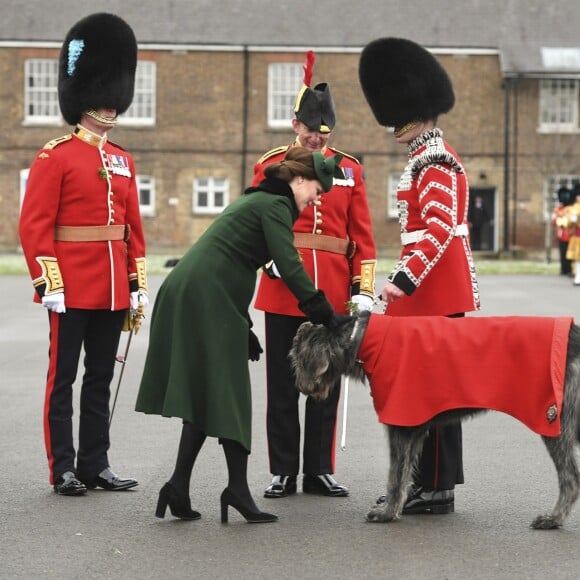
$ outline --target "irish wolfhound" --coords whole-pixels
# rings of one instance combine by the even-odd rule
[[[575,446],[580,443],[580,328],[570,319],[539,317],[469,317],[457,319],[442,317],[392,317],[376,314],[363,313],[346,318],[333,330],[306,322],[299,328],[289,356],[295,373],[297,385],[301,393],[325,400],[342,374],[364,382],[368,378],[378,419],[385,424],[390,446],[390,461],[385,502],[376,504],[366,516],[369,522],[391,522],[400,518],[415,465],[429,426],[468,417],[492,409],[509,413],[541,435],[556,468],[559,485],[559,496],[551,513],[537,516],[530,525],[534,529],[551,529],[560,527],[578,498],[580,487],[580,474],[574,454]],[[451,367],[451,378],[443,375],[445,366]],[[523,400],[522,410],[515,399]],[[472,353],[474,342],[479,352]],[[405,352],[406,345],[410,346],[411,354]],[[433,394],[448,390],[439,396]],[[446,341],[450,337],[451,347]]]

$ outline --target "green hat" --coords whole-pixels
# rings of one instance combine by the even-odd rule
[[[319,152],[312,152],[314,168],[317,177],[326,193],[333,187],[333,182],[334,178],[341,179],[345,179],[344,173],[339,166],[340,162],[343,158],[342,154],[338,153],[330,157],[325,157]]]

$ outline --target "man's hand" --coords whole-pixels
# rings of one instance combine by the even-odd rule
[[[65,301],[64,293],[61,292],[56,294],[46,295],[42,297],[42,306],[50,310],[59,314],[66,312]]]
[[[138,308],[140,302],[143,308],[147,307],[149,303],[148,294],[142,290],[137,291],[130,293],[130,307],[132,311],[137,311]]]
[[[359,312],[367,311],[371,311],[373,307],[373,299],[369,296],[361,294],[357,294],[352,296],[350,300],[352,304],[356,305],[356,311]]]
[[[405,293],[399,288],[391,282],[387,282],[384,287],[381,296],[384,302],[388,304],[405,296]]]

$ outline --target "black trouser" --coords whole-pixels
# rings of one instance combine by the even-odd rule
[[[419,462],[413,479],[414,483],[430,490],[444,490],[453,489],[455,485],[464,483],[462,452],[462,429],[460,420],[444,426],[439,426],[431,428],[425,441]],[[449,316],[455,318],[464,317],[463,313]]]
[[[271,474],[284,475],[295,475],[299,473],[300,449],[299,393],[295,383],[295,378],[288,359],[288,354],[298,327],[307,320],[306,318],[265,313],[267,389],[268,398],[267,411],[267,432],[270,468]],[[340,381],[326,401],[316,401],[308,396],[305,407],[303,462],[303,473],[316,475],[334,473],[337,409],[340,396]]]
[[[93,478],[108,466],[107,452],[109,448],[109,412],[110,384],[114,374],[114,368],[121,329],[126,311],[68,309],[63,315],[49,312],[50,332],[49,364],[44,409],[44,432],[51,482],[65,471],[72,471],[87,479]],[[83,344],[85,353],[84,362],[84,373],[81,386],[77,464],[75,470],[75,452],[73,440],[73,384],[76,378],[81,351]]]
[[[558,240],[560,259],[560,274],[564,275],[568,275],[572,273],[572,262],[566,258],[567,251],[569,243],[568,241]]]

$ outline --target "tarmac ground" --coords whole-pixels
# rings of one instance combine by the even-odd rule
[[[444,516],[407,516],[393,525],[365,523],[365,512],[384,490],[388,461],[383,429],[378,423],[366,385],[350,384],[346,449],[337,451],[337,480],[350,488],[349,498],[327,498],[301,494],[278,500],[263,499],[263,490],[270,481],[265,432],[265,369],[263,359],[251,365],[253,384],[253,447],[249,465],[249,483],[259,506],[280,516],[277,524],[251,525],[230,508],[230,524],[220,524],[219,495],[228,482],[225,460],[216,439],[208,439],[195,466],[191,488],[192,506],[203,514],[201,520],[191,522],[153,517],[158,493],[173,469],[181,425],[179,420],[142,415],[133,410],[148,341],[148,319],[132,341],[111,429],[110,466],[121,475],[137,477],[141,484],[133,490],[116,493],[94,490],[81,497],[58,497],[49,485],[42,430],[42,411],[48,347],[47,312],[31,302],[32,285],[26,276],[2,276],[0,308],[0,579],[35,578],[67,580],[80,578],[173,579],[189,578],[316,579],[324,578],[453,579],[576,579],[580,569],[580,504],[559,531],[534,531],[528,525],[537,514],[552,508],[557,494],[556,473],[540,438],[511,417],[493,412],[464,424],[464,462],[466,483],[456,489],[456,513]],[[480,276],[482,310],[478,315],[540,315],[580,317],[580,289],[564,276]],[[263,317],[252,311],[256,331],[263,345]],[[155,275],[149,282],[152,300],[163,278]],[[340,442],[342,420],[339,416],[337,437]],[[120,350],[124,352],[126,335],[122,335]]]

